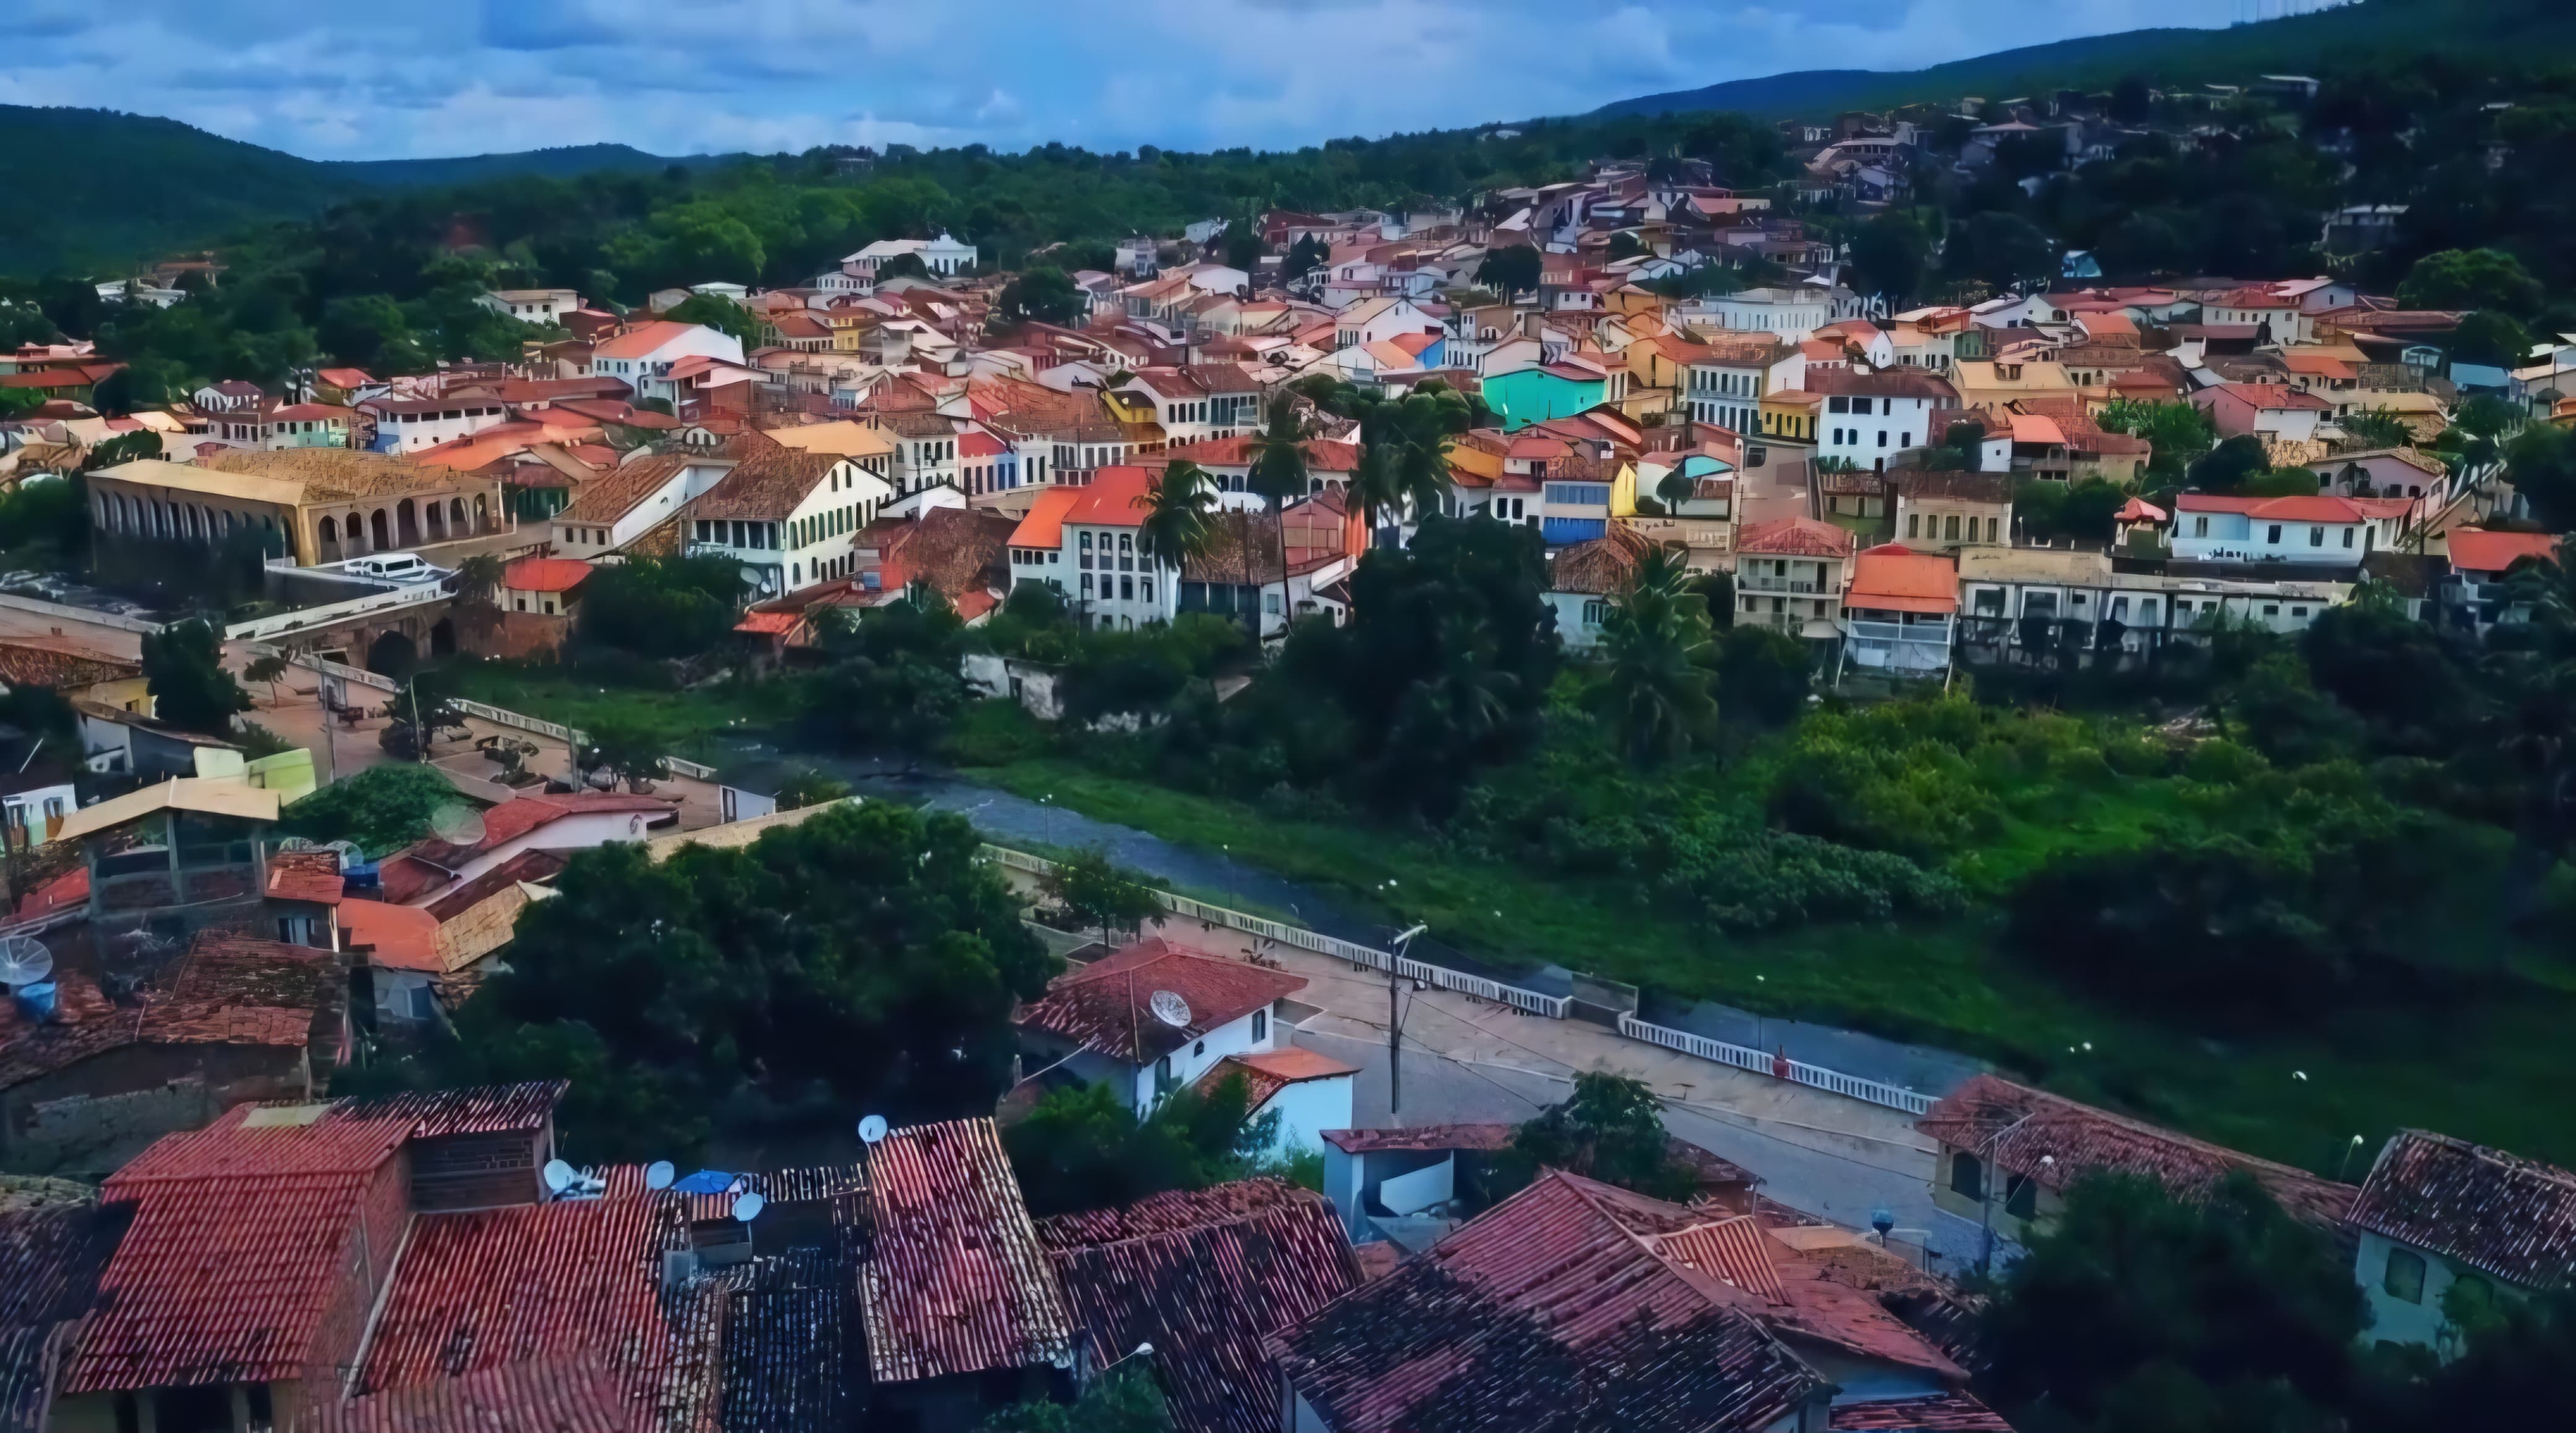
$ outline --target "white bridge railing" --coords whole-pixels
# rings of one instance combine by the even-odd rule
[[[443,583],[430,582],[314,607],[298,609],[225,626],[222,633],[226,640],[264,640],[333,625],[349,618],[447,599],[452,596]]]
[[[1566,1018],[1571,1004],[1571,996],[1551,996],[1441,966],[1396,956],[1392,953],[1164,891],[1153,891],[1154,899],[1171,912],[1378,970],[1393,969],[1397,975],[1439,988],[1458,991],[1548,1018]],[[989,845],[985,849],[1004,867],[1042,876],[1054,870],[1053,862],[1027,853]]]
[[[1795,1060],[1688,1032],[1650,1024],[1623,1013],[1618,1023],[1621,1034],[1711,1061],[1760,1074],[1770,1075],[1838,1095],[1919,1115],[1927,1113],[1936,1101],[1933,1096]]]

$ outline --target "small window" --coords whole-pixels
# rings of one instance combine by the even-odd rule
[[[1908,514],[1906,526],[1906,536],[1910,539],[1919,538],[1920,514]]]
[[[2266,604],[2264,608],[2264,615],[2268,617],[2279,615],[2280,609],[2279,604],[2276,603],[2272,604]]]
[[[2342,531],[2342,546],[2348,550],[2355,545],[2355,528],[2345,527]]]
[[[2015,1218],[2027,1221],[2036,1217],[2036,1182],[2024,1176],[2013,1176],[2009,1179],[2004,1212]]]
[[[1203,1039],[1194,1044],[1193,1057],[1200,1057],[1204,1056],[1205,1050],[1205,1043]]]
[[[2422,1303],[2426,1268],[2424,1257],[2414,1251],[2392,1247],[2388,1254],[2383,1277],[2383,1291],[2390,1297],[2406,1303]]]
[[[1951,1157],[1950,1184],[1953,1192],[1967,1199],[1983,1200],[1982,1162],[1971,1153],[1961,1152]]]
[[[2282,526],[2278,524],[2268,525],[2267,545],[2277,545],[2281,542],[2283,530]]]
[[[2312,525],[2310,532],[2310,547],[2319,547],[2323,546],[2324,529],[2323,525]]]
[[[1268,1037],[1268,1011],[1263,1009],[1252,1012],[1250,1028],[1252,1041],[1257,1044],[1265,1041]]]

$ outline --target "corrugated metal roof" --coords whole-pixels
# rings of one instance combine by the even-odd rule
[[[1031,1366],[1070,1367],[1075,1337],[1071,1317],[1038,1240],[992,1119],[966,1119],[904,1128],[868,1149],[868,1247],[858,1278],[871,1377],[878,1383],[900,1383],[958,1373]]]
[[[1298,1191],[1252,1215],[1165,1233],[1057,1250],[1051,1255],[1094,1365],[1105,1366],[1150,1342],[1177,1433],[1271,1433],[1278,1425],[1277,1375],[1264,1337],[1303,1318],[1360,1282],[1341,1221],[1322,1197]]]

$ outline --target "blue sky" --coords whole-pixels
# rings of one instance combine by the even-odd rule
[[[796,150],[818,143],[986,143],[1009,150],[1054,139],[1095,148],[1272,146],[1579,111],[1628,96],[1803,68],[1906,69],[2024,44],[2146,26],[2225,24],[2238,0],[1252,0],[432,0],[426,4],[315,4],[308,0],[6,0],[0,56],[0,103],[98,106],[170,116],[222,134],[318,158],[418,157],[616,140],[659,153]]]

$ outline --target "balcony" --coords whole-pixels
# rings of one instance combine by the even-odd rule
[[[1753,575],[1739,574],[1736,580],[1737,591],[1745,592],[1784,593],[1818,595],[1822,590],[1819,583],[1810,579],[1785,578],[1774,575]]]

